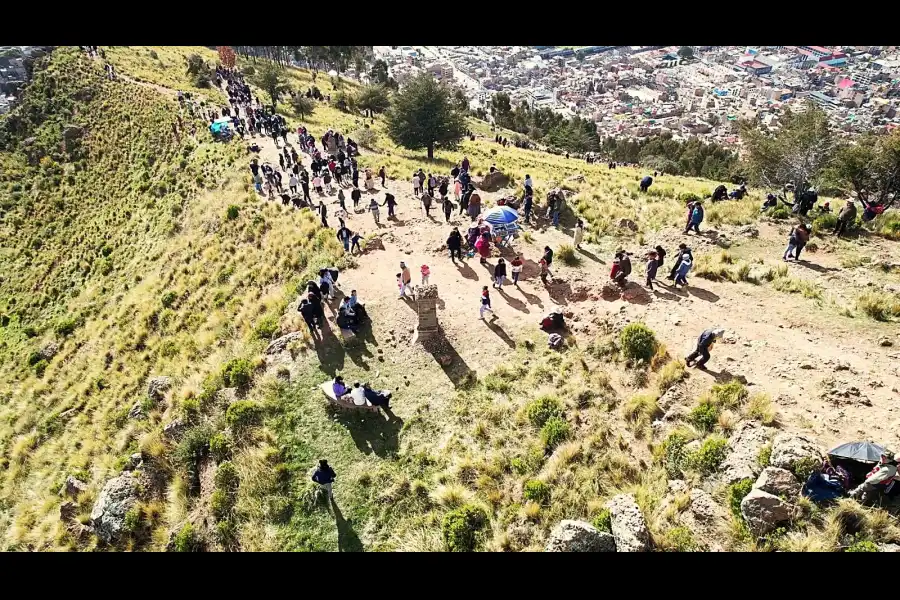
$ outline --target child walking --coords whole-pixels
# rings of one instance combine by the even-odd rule
[[[646,267],[646,285],[652,292],[653,288],[652,283],[656,276],[658,268],[658,255],[655,250],[651,250],[648,254],[648,259]]]
[[[430,269],[427,265],[423,264],[420,269],[421,277],[421,286],[425,286],[429,284]]]
[[[511,263],[512,278],[515,286],[518,286],[518,281],[522,271],[523,267],[523,261],[521,255],[517,255]]]
[[[496,315],[491,308],[490,295],[489,291],[488,286],[483,286],[482,295],[481,293],[480,319],[484,321],[484,316],[485,312],[490,312],[492,321],[497,319]]]

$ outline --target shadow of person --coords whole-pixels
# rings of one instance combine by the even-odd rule
[[[794,265],[795,264],[819,273],[826,273],[835,271],[839,271],[841,269],[835,268],[827,267],[813,263],[807,261],[803,259],[801,259],[794,261]]]
[[[510,296],[503,287],[498,289],[498,292],[504,300],[506,300],[507,304],[512,307],[512,308],[521,312],[528,313],[530,312],[525,302],[517,298]]]
[[[627,302],[634,304],[638,304],[645,305],[650,303],[651,298],[647,289],[635,282],[629,282],[622,291],[621,294],[621,298]]]
[[[499,337],[505,343],[511,348],[515,348],[515,341],[494,321],[485,321],[487,327]]]
[[[657,281],[657,287],[654,286],[653,293],[657,298],[665,300],[672,300],[677,301],[681,300],[681,296],[675,294],[667,290]]]
[[[455,264],[461,275],[466,279],[477,281],[478,279],[477,273],[468,265],[466,261],[458,260]]]
[[[523,296],[528,303],[536,305],[540,308],[543,308],[543,304],[539,296],[534,294],[530,294],[524,290],[521,286],[515,286],[516,288]]]
[[[577,251],[592,260],[601,264],[607,264],[603,260],[593,253],[587,250],[583,247],[577,249]]]
[[[321,331],[322,337],[315,345],[315,349],[318,357],[320,370],[334,378],[335,373],[343,369],[345,361],[345,351],[339,340],[331,330],[329,324],[326,322],[322,324]]]
[[[725,369],[722,369],[718,372],[707,369],[697,369],[708,374],[718,383],[726,383],[732,381],[737,381],[743,385],[749,385],[749,383],[745,376],[741,375],[736,375]]]
[[[328,411],[330,417],[346,428],[358,450],[365,454],[373,453],[382,458],[395,456],[399,448],[399,433],[403,425],[403,420],[391,412],[387,420],[381,413],[363,412],[356,409],[343,409],[329,405]]]
[[[698,298],[699,299],[713,303],[717,302],[720,298],[717,294],[703,289],[690,285],[683,289],[687,292],[687,294]]]
[[[352,526],[351,522],[345,520],[341,511],[336,501],[332,497],[331,502],[332,511],[335,518],[338,536],[338,552],[363,552],[364,548],[362,543]]]

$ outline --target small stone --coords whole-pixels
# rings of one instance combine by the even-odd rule
[[[87,484],[73,476],[68,476],[65,482],[64,491],[66,495],[72,498],[76,498],[79,495],[87,490]]]
[[[879,345],[883,347],[888,347],[893,346],[893,342],[890,338],[884,337],[882,337],[879,341]]]

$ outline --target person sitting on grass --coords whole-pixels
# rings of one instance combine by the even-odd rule
[[[696,349],[689,355],[685,359],[686,366],[690,367],[695,366],[700,369],[705,369],[705,365],[710,358],[710,352],[716,341],[722,338],[724,334],[724,329],[720,328],[708,329],[702,332],[698,339]]]

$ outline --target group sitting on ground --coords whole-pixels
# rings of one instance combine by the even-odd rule
[[[393,393],[389,391],[377,391],[371,388],[368,383],[361,383],[357,381],[350,387],[346,386],[342,376],[338,375],[334,379],[332,385],[332,390],[336,399],[346,402],[351,402],[357,406],[375,406],[390,410],[390,401]]]

